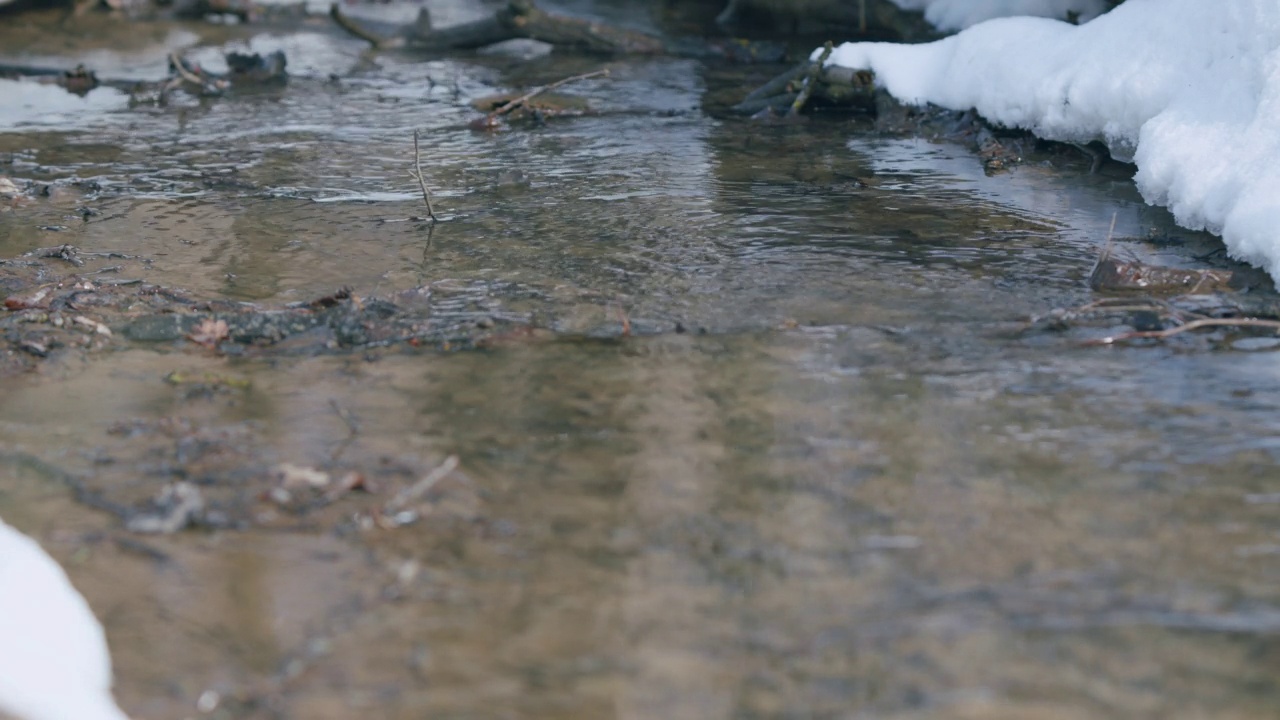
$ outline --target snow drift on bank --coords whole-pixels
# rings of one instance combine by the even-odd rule
[[[20,720],[129,720],[112,700],[110,659],[103,630],[81,595],[74,589],[61,567],[34,541],[0,521],[0,716],[16,717]]]
[[[1029,16],[1052,18],[1065,20],[1072,16],[1081,22],[1090,20],[1106,11],[1109,6],[1104,0],[890,0],[900,8],[909,11],[922,11],[926,20],[943,32],[960,30],[984,21],[1000,17]]]
[[[898,99],[915,104],[932,103],[952,109],[973,108],[990,121],[1007,126],[1025,128],[1044,138],[1066,141],[1103,140],[1117,157],[1137,163],[1137,186],[1147,202],[1168,206],[1181,226],[1220,233],[1233,257],[1264,267],[1280,280],[1280,3],[1275,0],[1129,0],[1110,12],[1080,26],[1039,18],[1010,18],[987,21],[946,39],[927,44],[846,43],[835,50],[828,63],[875,71],[878,83]]]

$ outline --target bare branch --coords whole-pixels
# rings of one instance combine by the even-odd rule
[[[415,178],[419,185],[428,211],[428,215],[433,223],[439,221],[434,212],[433,205],[430,192],[425,183],[420,163],[419,133],[416,129],[413,134],[414,154],[415,169],[411,173]]]

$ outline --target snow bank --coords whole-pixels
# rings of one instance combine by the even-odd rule
[[[1088,21],[1105,12],[1110,6],[1103,0],[890,0],[900,8],[909,11],[923,11],[926,20],[941,31],[956,31],[995,18],[1018,16],[1032,16],[1066,20],[1074,14],[1080,22]]]
[[[112,700],[110,659],[103,630],[81,595],[74,589],[60,566],[42,550],[37,543],[0,521],[0,716],[11,716],[21,720],[129,720]]]
[[[1044,138],[1066,141],[1103,140],[1117,157],[1137,163],[1137,187],[1149,203],[1168,206],[1181,226],[1220,233],[1233,257],[1264,267],[1280,280],[1280,3],[1273,0],[1131,0],[1080,27],[1043,18],[1010,18],[987,21],[946,39],[927,44],[846,43],[835,50],[828,63],[875,71],[877,82],[898,99],[913,104],[932,103],[952,109],[973,108],[993,123],[1027,129]]]

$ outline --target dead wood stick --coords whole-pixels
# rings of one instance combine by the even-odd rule
[[[428,215],[433,223],[439,220],[434,212],[430,191],[425,183],[420,163],[419,133],[416,129],[413,134],[414,148],[414,155],[415,169],[411,173],[416,179],[419,185],[428,211]]]
[[[187,67],[185,61],[177,51],[170,53],[168,57],[170,63],[174,68],[181,80],[194,84],[200,89],[201,93],[208,95],[221,93],[229,87],[229,82],[223,78],[213,77],[204,78]]]
[[[1109,345],[1118,342],[1133,339],[1166,339],[1182,333],[1206,327],[1259,327],[1280,330],[1280,321],[1249,318],[1226,319],[1222,318],[1205,318],[1191,321],[1169,329],[1156,331],[1138,331],[1087,341],[1086,345]]]
[[[386,505],[385,512],[390,515],[404,508],[409,504],[422,498],[440,481],[455,471],[460,463],[457,455],[449,455],[441,465],[437,467],[420,480],[400,492]]]
[[[192,83],[203,89],[205,82],[186,68],[183,60],[177,52],[171,52],[168,58],[170,63],[174,68],[178,75],[188,82]]]
[[[622,337],[630,337],[632,333],[632,327],[628,315],[620,303],[619,305],[614,306],[614,308],[621,326],[621,331]]]
[[[596,77],[608,77],[611,72],[608,68],[566,78],[544,86],[539,87],[506,103],[488,114],[486,121],[491,123],[493,119],[508,113],[527,102],[535,96],[573,82]]]
[[[798,116],[800,112],[815,90],[823,71],[823,67],[833,51],[834,47],[832,41],[827,41],[824,45],[823,51],[817,61],[811,65],[808,71],[802,88],[790,108],[789,115],[793,117]]]
[[[339,27],[355,37],[370,43],[376,49],[391,49],[401,47],[405,44],[405,39],[401,37],[384,37],[362,27],[353,20],[341,12],[339,5],[335,3],[330,6],[330,17]]]

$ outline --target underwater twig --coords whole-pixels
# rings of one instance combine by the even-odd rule
[[[622,337],[630,337],[632,333],[632,327],[628,316],[624,308],[620,304],[613,307],[614,308],[621,326],[621,333]]]
[[[355,436],[359,434],[360,430],[360,426],[353,413],[342,405],[337,399],[330,399],[329,403],[333,411],[343,422],[347,427],[350,435]]]
[[[607,77],[611,74],[608,67],[596,71],[569,77],[535,89],[506,103],[488,114],[485,120],[487,124],[492,125],[492,121],[496,118],[506,114],[519,107],[535,96],[573,82],[598,77]]]
[[[340,442],[332,453],[330,458],[331,462],[336,462],[351,443],[355,441],[360,433],[360,426],[353,413],[342,405],[338,400],[331,398],[329,402],[331,409],[346,426],[349,434]]]
[[[388,502],[384,511],[388,515],[393,514],[425,496],[436,484],[455,471],[459,465],[459,459],[457,455],[450,455],[437,467],[420,480],[397,494],[392,500]]]
[[[424,180],[420,163],[419,133],[416,129],[413,134],[414,154],[415,169],[411,173],[418,183],[420,187],[427,209],[430,220],[434,223],[438,221],[438,219],[434,212],[430,191],[427,187]]]

